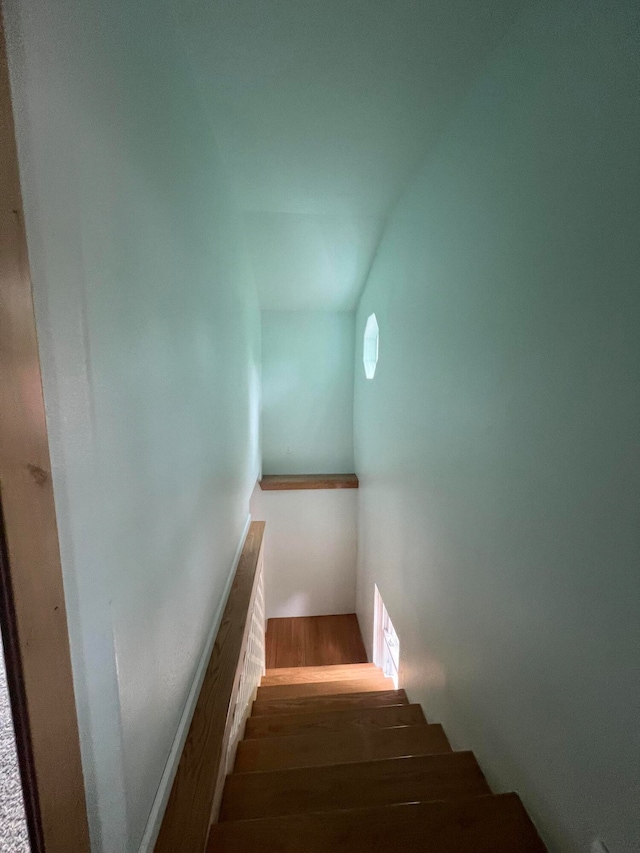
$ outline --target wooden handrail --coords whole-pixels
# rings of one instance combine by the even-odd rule
[[[213,648],[155,846],[155,853],[200,853],[204,852],[211,819],[216,817],[227,767],[233,721],[236,711],[236,701],[251,624],[252,611],[260,576],[264,522],[251,522]]]

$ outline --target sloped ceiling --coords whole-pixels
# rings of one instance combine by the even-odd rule
[[[243,214],[247,242],[263,309],[350,310],[355,307],[391,206],[454,112],[457,104],[524,4],[521,0],[179,0],[180,29],[214,125],[216,140],[230,172],[233,188]]]

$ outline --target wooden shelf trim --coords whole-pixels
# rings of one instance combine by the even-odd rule
[[[203,853],[212,816],[215,820],[216,801],[222,793],[233,714],[249,631],[251,614],[257,587],[265,522],[251,522],[210,658],[154,850],[158,853]]]
[[[303,490],[326,489],[355,489],[359,487],[359,482],[355,473],[335,474],[319,475],[315,474],[303,475],[264,475],[260,483],[261,490]]]

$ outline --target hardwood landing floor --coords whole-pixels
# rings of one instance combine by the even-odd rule
[[[313,666],[324,666],[363,663],[368,662],[357,618],[355,614],[269,619],[267,624],[266,639],[266,669],[286,667]]]

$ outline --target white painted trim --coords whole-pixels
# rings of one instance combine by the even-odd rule
[[[206,641],[180,721],[151,810],[139,849],[139,853],[152,853],[160,828],[171,789],[199,695],[217,633],[249,528],[251,521],[249,514],[240,540],[218,609],[213,620],[211,629]]]

